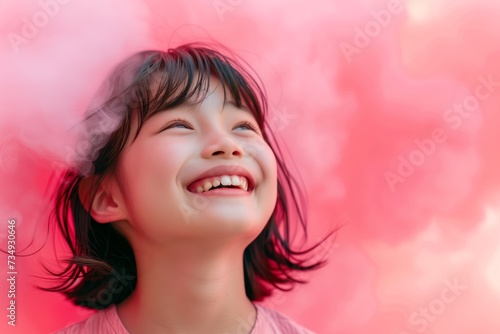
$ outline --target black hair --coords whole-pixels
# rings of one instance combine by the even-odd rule
[[[306,212],[304,192],[283,161],[282,154],[271,130],[266,122],[268,104],[266,94],[257,76],[244,68],[244,62],[234,55],[229,56],[213,47],[202,44],[191,43],[164,51],[152,50],[136,53],[119,64],[110,75],[89,109],[83,122],[89,134],[105,119],[114,119],[108,133],[96,132],[78,151],[78,165],[67,169],[58,182],[59,186],[54,194],[54,206],[51,216],[72,254],[61,271],[46,270],[58,280],[57,285],[42,290],[62,293],[75,304],[89,308],[98,309],[122,302],[134,291],[137,275],[134,254],[128,241],[110,224],[101,224],[96,222],[82,204],[78,189],[84,178],[93,176],[95,181],[90,192],[90,204],[104,177],[116,172],[117,161],[131,133],[131,120],[134,113],[139,121],[134,141],[146,120],[159,111],[176,107],[197,96],[208,87],[211,76],[219,79],[224,89],[224,100],[228,93],[238,107],[245,106],[252,112],[267,142],[276,156],[278,172],[278,199],[272,215],[262,231],[244,250],[244,277],[247,297],[251,300],[261,300],[272,293],[272,289],[290,290],[293,283],[306,283],[293,274],[315,269],[323,265],[325,260],[311,259],[314,251],[326,238],[306,250],[294,250],[291,245],[292,219],[295,213],[304,236],[307,240]],[[127,275],[132,278],[124,288],[104,298],[103,294],[117,275]],[[156,91],[151,89],[152,81],[159,79]]]

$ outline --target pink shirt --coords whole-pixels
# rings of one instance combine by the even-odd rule
[[[52,334],[130,334],[123,325],[117,313],[115,304],[97,312],[85,320],[69,326]],[[284,315],[276,311],[254,303],[257,309],[257,319],[253,328],[250,334],[316,334],[300,326]],[[250,329],[246,324],[242,324],[241,329],[238,329],[238,333],[245,333]]]

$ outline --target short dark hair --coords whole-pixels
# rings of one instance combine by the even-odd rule
[[[292,250],[290,243],[292,210],[296,213],[306,239],[307,233],[304,191],[285,165],[281,152],[272,131],[268,131],[266,120],[268,104],[266,95],[259,77],[244,68],[243,64],[251,69],[244,61],[234,55],[230,56],[207,44],[191,43],[164,51],[152,50],[139,52],[126,59],[116,67],[100,90],[96,102],[88,110],[83,122],[88,131],[105,116],[120,117],[120,121],[110,134],[88,142],[84,153],[79,155],[79,165],[67,169],[58,181],[58,187],[54,195],[54,206],[49,220],[54,220],[72,254],[62,271],[57,272],[44,267],[58,282],[54,287],[38,287],[46,291],[61,292],[75,304],[94,309],[101,309],[113,304],[119,304],[133,292],[136,284],[136,265],[133,251],[128,241],[110,224],[97,223],[84,207],[79,196],[78,188],[84,178],[89,175],[96,177],[90,193],[91,203],[104,176],[115,173],[118,159],[131,133],[131,120],[134,112],[138,120],[138,127],[133,140],[135,140],[144,122],[157,112],[181,105],[207,88],[211,76],[216,77],[224,88],[224,100],[228,92],[238,107],[245,105],[253,114],[267,142],[276,156],[278,171],[278,199],[272,215],[261,233],[244,250],[244,277],[247,297],[251,300],[261,300],[272,293],[273,287],[286,291],[295,283],[306,283],[293,275],[294,271],[308,271],[322,266],[326,260],[311,259],[311,252],[327,238],[303,251]],[[108,287],[118,272],[134,278],[125,287],[104,300],[96,297]],[[151,86],[152,80],[159,78],[159,89],[152,91]]]

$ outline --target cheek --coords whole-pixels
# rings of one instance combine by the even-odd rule
[[[255,146],[255,157],[259,163],[261,167],[264,179],[269,186],[268,191],[272,192],[272,195],[277,194],[277,163],[276,158],[274,153],[270,147],[267,143],[263,142]]]
[[[177,176],[182,164],[182,150],[178,149],[172,149],[171,146],[150,144],[152,145],[138,145],[128,152],[124,157],[122,166],[127,186],[125,195],[131,223],[135,228],[144,229],[144,231],[154,229],[155,221],[160,217],[165,217],[165,214],[175,212],[174,208],[170,207],[177,201],[173,197],[177,195],[175,191],[175,187]]]
[[[263,222],[267,223],[275,208],[278,198],[278,186],[277,163],[275,155],[271,148],[266,144],[261,147],[259,159],[258,160],[263,172],[263,186],[257,192],[259,199],[259,207],[263,218]]]
[[[130,166],[131,175],[134,179],[145,181],[147,185],[155,181],[161,184],[168,182],[174,183],[185,157],[186,150],[182,145],[175,143],[168,143],[150,140],[138,145],[134,149],[129,156],[127,162]]]
[[[274,199],[277,199],[278,195],[278,180],[277,167],[276,160],[273,153],[271,163],[271,169],[272,171],[270,175],[270,179],[272,186],[272,195]]]
[[[273,197],[277,197],[277,186],[278,180],[276,160],[275,161],[274,154],[270,160],[269,166],[270,164],[270,171],[268,177],[271,185]]]
[[[266,167],[264,171],[269,178],[277,178],[277,161],[274,153],[271,148],[267,143],[262,143],[259,149],[263,166]]]

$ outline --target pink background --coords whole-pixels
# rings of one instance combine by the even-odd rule
[[[86,103],[110,67],[128,53],[145,48],[164,48],[195,40],[216,39],[239,53],[259,72],[269,93],[275,130],[289,149],[309,193],[310,242],[316,241],[332,226],[344,224],[336,239],[329,240],[314,256],[329,256],[329,264],[321,270],[302,276],[311,281],[289,293],[279,292],[265,303],[318,333],[389,334],[442,333],[500,333],[500,74],[500,6],[495,0],[319,1],[251,0],[146,1],[74,1],[27,0],[0,2],[0,245],[7,249],[7,219],[16,218],[16,250],[28,253],[46,245],[36,256],[16,259],[16,327],[7,326],[7,279],[0,279],[0,333],[46,333],[88,316],[89,312],[71,306],[61,296],[36,290],[30,284],[40,283],[41,259],[54,264],[52,233],[47,239],[47,197],[44,191],[50,173],[60,171],[74,139],[68,129],[77,122]],[[7,257],[0,253],[0,277],[6,277]]]

